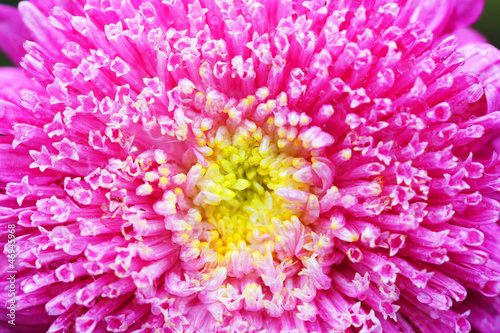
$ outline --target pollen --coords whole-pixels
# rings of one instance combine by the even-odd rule
[[[201,239],[220,255],[224,255],[233,249],[249,246],[252,251],[264,249],[264,245],[260,243],[269,231],[275,229],[272,221],[285,221],[296,215],[302,214],[299,204],[291,195],[283,197],[283,193],[296,191],[309,192],[312,184],[297,181],[291,176],[302,168],[310,165],[308,153],[296,147],[290,148],[283,144],[280,134],[273,134],[250,121],[245,121],[235,128],[221,126],[205,133],[204,142],[213,150],[213,154],[207,157],[196,184],[196,190],[191,195],[193,202],[211,228],[210,232],[204,233],[205,237]]]

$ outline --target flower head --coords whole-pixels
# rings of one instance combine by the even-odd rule
[[[0,43],[23,68],[2,69],[0,148],[0,234],[4,243],[0,275],[8,277],[15,268],[18,287],[15,298],[17,323],[30,326],[33,313],[49,332],[135,331],[214,332],[445,332],[492,331],[500,323],[499,188],[498,126],[500,122],[498,67],[500,52],[466,28],[480,13],[483,5],[456,1],[268,1],[98,0],[76,1],[35,0],[21,3],[17,12],[2,6],[8,26],[20,27],[10,40]],[[0,302],[11,302],[8,280],[1,280]],[[22,53],[15,40],[25,41]]]

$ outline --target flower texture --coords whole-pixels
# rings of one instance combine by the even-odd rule
[[[0,260],[2,323],[8,328],[10,272],[15,264],[15,328],[60,332],[393,332],[492,332],[500,326],[500,202],[500,142],[497,138],[500,125],[500,52],[467,27],[481,14],[482,1],[354,0],[239,0],[34,0],[20,3],[18,10],[2,6],[2,46],[19,67],[1,69],[0,178],[0,234],[3,250]]]

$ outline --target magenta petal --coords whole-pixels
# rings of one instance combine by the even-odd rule
[[[43,306],[38,307],[16,312],[15,327],[7,323],[0,322],[0,333],[41,333],[46,332],[52,322],[55,321],[53,317],[48,316]],[[3,308],[0,316],[8,318],[4,312]],[[32,319],[36,318],[36,320]],[[3,329],[7,329],[4,331]]]
[[[437,36],[446,30],[449,21],[453,14],[455,3],[462,0],[449,0],[445,1],[439,0],[430,0],[426,1],[416,0],[409,0],[403,5],[397,22],[400,27],[404,28],[417,22],[421,22],[426,25],[426,29],[430,30]]]
[[[45,49],[55,55],[60,53],[60,49],[63,45],[65,40],[60,31],[49,22],[47,15],[30,2],[26,1],[19,2],[19,13],[25,25],[31,32],[34,37],[28,40],[34,40],[39,44],[44,46]]]
[[[18,64],[25,53],[23,46],[24,41],[28,39],[31,35],[31,33],[26,27],[23,22],[20,14],[17,8],[11,6],[0,4],[0,34],[3,38],[0,38],[0,49],[16,64]]]
[[[460,28],[456,30],[452,33],[458,38],[459,45],[463,45],[471,43],[487,43],[487,39],[480,33],[474,29],[470,28]]]
[[[500,111],[500,50],[490,44],[482,43],[469,43],[459,47],[460,49],[468,61],[464,67],[464,69],[473,68],[479,73],[482,83],[485,87],[486,100],[488,104],[488,112]]]
[[[456,29],[470,26],[478,20],[484,8],[485,0],[457,0],[451,20],[450,20],[447,28],[450,32]]]
[[[452,0],[245,0],[33,0],[20,3],[19,12],[32,37],[23,44],[26,53],[17,68],[0,69],[0,325],[6,325],[4,302],[16,302],[18,324],[51,325],[48,332],[208,332],[360,332],[383,333],[493,331],[498,323],[498,297],[485,306],[485,297],[500,295],[500,156],[500,52],[465,27],[478,15],[472,1]],[[15,268],[17,284],[7,279]],[[7,295],[16,290],[16,299]]]
[[[433,31],[434,34],[439,35],[442,33],[452,32],[457,29],[467,27],[473,24],[480,16],[483,10],[485,0],[448,0],[444,1],[438,0],[427,1],[411,0],[406,2],[402,10],[402,14],[399,19],[406,17],[406,24],[410,24],[419,21],[425,23],[427,28]]]
[[[28,79],[24,74],[24,69],[17,67],[0,67],[0,99],[9,102],[18,104],[22,94],[28,90],[39,91],[40,89],[37,83],[32,80]]]
[[[459,49],[468,61],[464,66],[464,70],[473,69],[479,73],[483,84],[493,84],[500,80],[499,68],[500,64],[500,50],[490,44],[482,43],[471,43],[460,47]]]

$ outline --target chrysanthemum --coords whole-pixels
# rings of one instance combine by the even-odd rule
[[[483,1],[353,0],[309,1],[151,0],[33,0],[19,4],[19,11],[1,6],[1,46],[21,67],[0,69],[0,239],[4,254],[0,255],[1,323],[12,330],[10,304],[15,303],[15,327],[50,332],[133,332],[339,332],[469,332],[472,328],[485,333],[500,328],[500,202],[500,150],[498,136],[500,125],[500,52],[466,27],[480,15]],[[16,283],[15,298],[9,293],[13,275]]]

